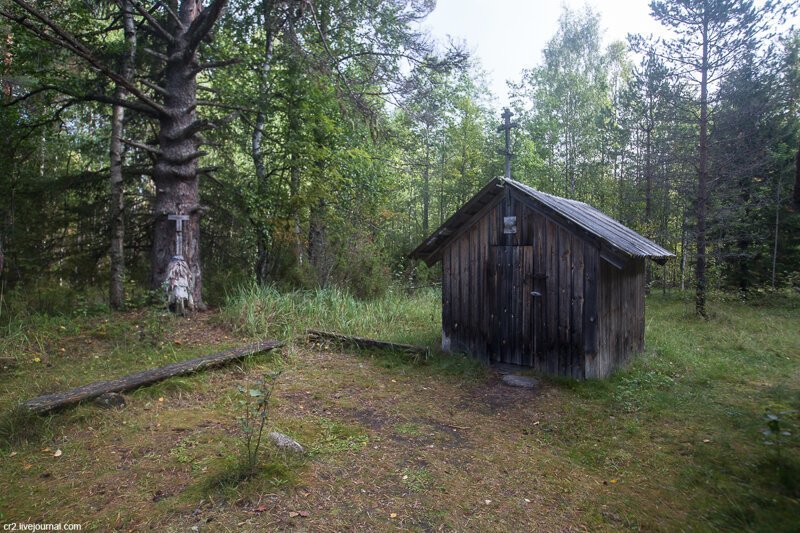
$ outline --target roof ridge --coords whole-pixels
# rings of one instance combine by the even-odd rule
[[[489,182],[414,250],[409,256],[424,258],[430,264],[430,260],[436,260],[441,249],[473,215],[477,214],[482,207],[496,201],[502,188],[491,187],[492,184],[499,185],[506,183],[514,190],[525,196],[550,213],[571,223],[630,257],[649,257],[657,260],[675,256],[674,254],[601,210],[583,201],[563,197],[537,190],[533,187],[512,178],[493,178]]]

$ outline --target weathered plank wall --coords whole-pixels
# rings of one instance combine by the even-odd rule
[[[593,362],[598,361],[596,339],[599,267],[601,262],[597,246],[511,193],[507,193],[480,212],[449,245],[443,255],[443,349],[467,352],[487,360],[529,366],[545,374],[585,378],[587,369],[594,371],[585,361],[584,355],[589,353]],[[517,216],[516,234],[503,234],[503,216]]]
[[[645,310],[644,305],[644,259],[630,259],[623,269],[618,269],[604,261],[600,261],[598,293],[598,306],[597,357],[590,363],[587,358],[586,377],[599,378],[606,377],[610,372],[644,349]]]

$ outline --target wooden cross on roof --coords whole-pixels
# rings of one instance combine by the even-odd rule
[[[497,132],[505,132],[505,150],[500,152],[505,156],[505,172],[504,179],[511,179],[511,174],[510,163],[513,156],[511,152],[511,145],[510,132],[511,128],[518,127],[518,123],[510,121],[512,114],[506,106],[501,116],[504,120],[503,124],[497,127]]]

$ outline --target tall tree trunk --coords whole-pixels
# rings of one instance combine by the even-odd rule
[[[110,258],[109,303],[112,309],[118,310],[123,308],[125,304],[124,279],[125,272],[124,241],[125,228],[124,221],[124,188],[122,168],[123,162],[121,141],[124,117],[124,108],[120,106],[113,106],[112,111],[110,149],[110,180],[111,234],[109,254]],[[114,97],[122,97],[124,93],[123,87],[117,86]]]
[[[793,202],[795,210],[800,210],[800,143],[798,145],[795,162],[795,180],[793,194]]]
[[[304,262],[304,248],[302,240],[302,225],[300,209],[300,176],[299,157],[297,153],[291,154],[290,187],[290,203],[292,211],[292,218],[294,239],[294,255],[297,266],[302,266]]]
[[[706,17],[703,27],[702,41],[700,115],[699,166],[697,199],[696,204],[697,227],[696,242],[697,252],[695,273],[696,277],[695,305],[697,314],[707,319],[706,304],[706,221],[707,199],[708,147],[708,72],[709,68],[708,59],[708,22]]]
[[[325,214],[327,207],[324,197],[320,199],[312,206],[309,221],[308,248],[308,260],[310,265],[315,269],[317,276],[317,281],[323,288],[327,283],[327,270],[324,264],[325,252]]]
[[[286,139],[289,162],[289,210],[288,214],[291,221],[293,238],[292,251],[296,266],[302,266],[304,262],[304,255],[305,249],[302,238],[301,201],[300,197],[301,181],[301,167],[302,161],[300,155],[299,142],[295,141],[295,136],[300,136],[303,127],[302,118],[299,113],[299,101],[289,101],[287,112]]]
[[[751,240],[748,227],[741,230],[737,239],[737,265],[738,287],[741,298],[747,298],[750,284],[750,253]],[[744,207],[744,220],[751,220],[751,210],[750,206],[751,198],[751,190],[752,180],[743,176],[739,181],[740,194],[739,199]]]
[[[151,281],[154,288],[160,287],[165,279],[168,265],[174,254],[182,254],[194,277],[193,299],[196,307],[203,309],[200,257],[200,220],[202,211],[199,195],[198,159],[204,155],[199,149],[201,143],[198,134],[204,123],[197,120],[196,77],[200,69],[197,59],[197,48],[210,31],[225,4],[224,0],[217,0],[204,10],[201,0],[182,0],[177,15],[181,23],[171,21],[169,25],[171,37],[166,48],[167,61],[164,71],[163,112],[159,114],[158,150],[155,154],[153,179],[156,190],[154,214],[155,218],[152,255]],[[167,218],[170,214],[188,215],[190,219],[183,224],[183,250],[175,250],[175,223]]]
[[[645,219],[648,224],[651,220],[652,216],[652,203],[653,177],[651,153],[652,149],[651,140],[652,125],[647,127],[645,141],[645,170],[646,174],[645,181]]]
[[[274,48],[275,20],[273,11],[274,5],[274,0],[263,0],[261,5],[263,26],[266,31],[263,60],[258,70],[261,102],[259,108],[263,109],[267,102],[268,78],[271,67]],[[267,173],[262,143],[266,121],[266,114],[260,110],[257,115],[251,141],[251,153],[254,164],[257,183],[256,188],[262,197],[266,194],[266,188]],[[255,269],[257,283],[266,284],[268,276],[268,247],[269,235],[264,221],[257,217],[255,221],[257,236],[257,257]]]
[[[663,245],[668,246],[670,234],[669,231],[669,221],[671,217],[671,206],[669,201],[670,195],[670,186],[668,174],[662,166],[660,170],[662,182],[663,199],[662,200],[662,230],[661,232]],[[667,263],[665,262],[662,269],[662,294],[666,297],[667,287],[667,276],[668,274]]]
[[[122,140],[125,108],[115,104],[112,108],[110,149],[110,195],[111,219],[109,303],[113,309],[122,309],[125,304],[124,282],[125,272],[124,239],[125,234],[124,211],[124,193]],[[119,8],[122,14],[125,42],[121,68],[121,76],[132,83],[135,70],[136,42],[136,27],[129,0],[118,0]],[[114,97],[120,101],[126,98],[126,89],[118,83],[115,89]]]
[[[446,159],[445,152],[446,151],[442,150],[441,155],[441,170],[440,175],[439,198],[439,225],[442,225],[444,221],[445,203],[445,198],[444,187],[446,168]]]
[[[780,175],[778,172],[777,177],[776,189],[775,212],[774,238],[772,258],[771,281],[771,287],[774,291],[776,287],[776,270],[780,223],[780,189],[781,185],[780,180]]]
[[[686,269],[687,255],[686,251],[687,243],[687,219],[685,207],[682,211],[681,236],[681,249],[680,272],[680,284],[682,293],[686,288]]]
[[[257,284],[261,285],[265,285],[269,278],[269,274],[268,261],[269,257],[268,252],[268,241],[266,231],[262,228],[257,228],[257,257],[255,265],[255,275]]]
[[[646,229],[648,237],[651,230],[650,225],[652,219],[653,189],[652,144],[652,123],[649,121],[645,134],[645,215]],[[645,293],[649,294],[653,276],[651,263],[647,260],[645,271]],[[653,105],[651,100],[650,105]]]
[[[430,190],[430,168],[431,164],[430,159],[430,136],[429,127],[426,135],[425,148],[425,160],[423,170],[422,199],[422,229],[423,235],[427,236],[429,229]]]
[[[256,120],[251,140],[251,154],[254,164],[256,180],[256,190],[262,194],[265,188],[267,176],[262,144],[263,138],[264,128],[266,124],[266,114],[259,110]],[[257,254],[255,266],[255,270],[256,282],[260,285],[266,284],[268,276],[268,271],[267,267],[268,261],[268,237],[265,223],[258,214],[252,219],[257,235]]]

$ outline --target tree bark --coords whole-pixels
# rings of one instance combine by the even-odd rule
[[[652,198],[653,182],[652,159],[652,148],[651,137],[653,126],[649,124],[645,132],[646,135],[645,140],[645,183],[646,187],[645,192],[645,222],[650,223],[652,216]]]
[[[125,307],[124,279],[125,266],[124,247],[124,236],[125,232],[124,217],[124,186],[122,168],[123,162],[121,141],[124,117],[124,108],[120,106],[113,106],[112,111],[110,149],[110,180],[111,234],[109,255],[110,259],[109,302],[112,309],[119,310]],[[118,85],[115,91],[115,97],[123,97],[124,90]]]
[[[645,217],[647,236],[651,230],[650,224],[652,219],[653,189],[652,143],[652,138],[653,122],[651,117],[648,117],[648,123],[645,132]],[[653,267],[650,261],[645,261],[645,293],[649,295],[653,275],[652,271]],[[648,104],[648,116],[652,111],[653,101],[650,96]]]
[[[685,208],[682,211],[681,234],[681,248],[680,271],[680,286],[682,292],[686,290],[686,270],[687,254],[686,250],[687,244],[687,216]]]
[[[290,192],[291,198],[290,203],[292,211],[293,235],[293,244],[294,248],[293,253],[297,267],[304,265],[304,246],[302,240],[302,225],[300,209],[300,167],[299,156],[296,152],[291,155],[292,165],[290,172]]]
[[[125,302],[124,280],[125,272],[124,240],[125,232],[124,209],[123,150],[122,143],[125,109],[122,105],[113,105],[112,110],[110,150],[110,201],[111,211],[110,272],[109,301],[111,308],[118,310],[124,308]],[[133,82],[136,52],[136,27],[129,0],[117,0],[122,17],[124,32],[125,46],[122,59],[121,74],[124,79]],[[116,84],[114,99],[124,100],[127,93],[122,84]]]

